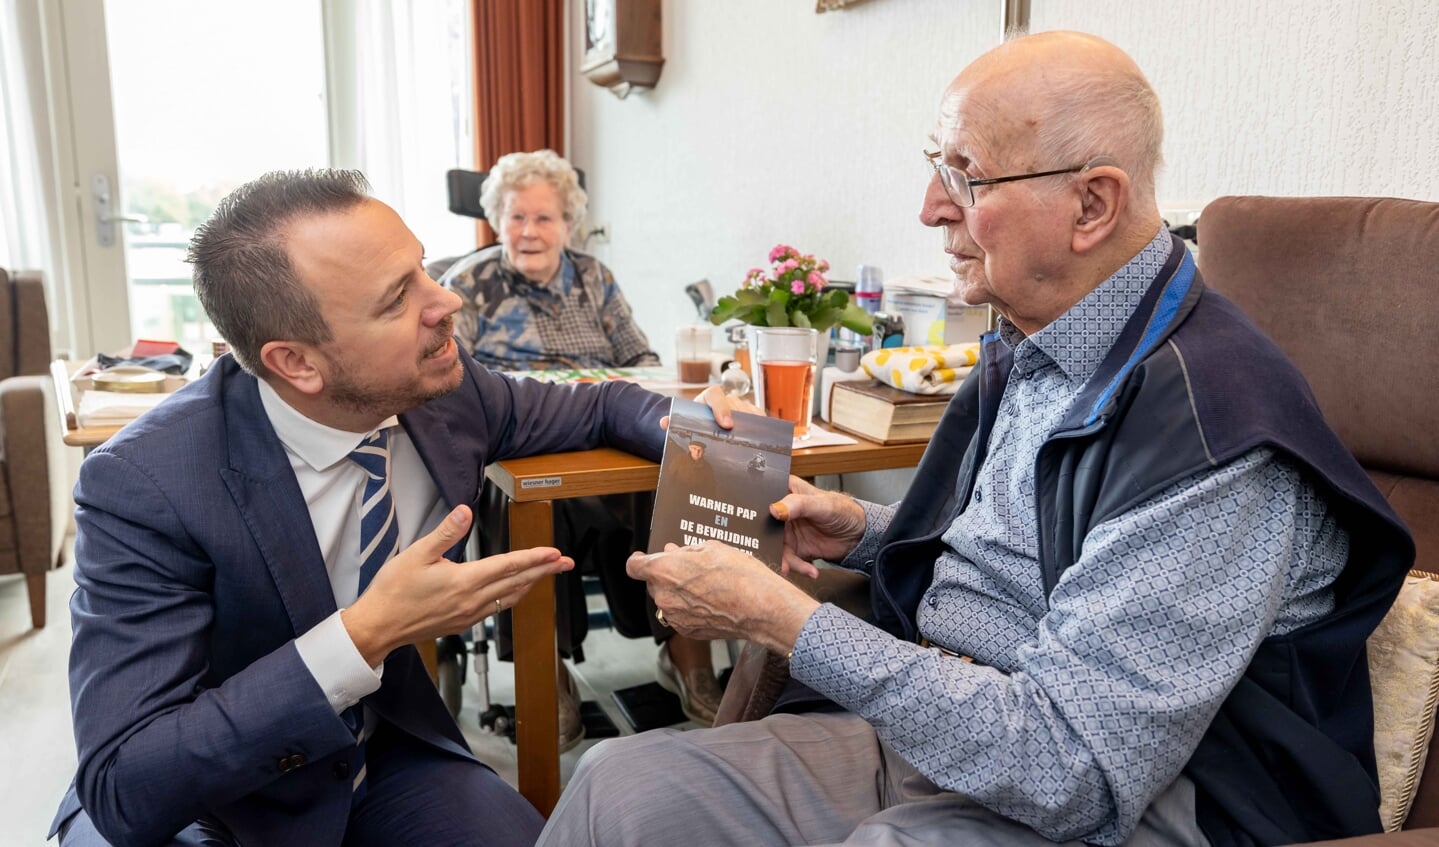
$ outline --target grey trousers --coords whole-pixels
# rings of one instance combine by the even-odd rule
[[[539,845],[680,845],[694,847],[737,845],[993,845],[999,847],[1054,844],[1027,827],[997,815],[958,794],[942,791],[886,746],[864,719],[848,714],[775,715],[763,720],[687,732],[660,730],[602,742],[584,756],[541,835]],[[1193,785],[1182,777],[1150,805],[1127,847],[1208,847],[1196,824]]]

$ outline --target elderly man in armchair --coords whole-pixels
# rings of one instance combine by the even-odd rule
[[[951,402],[906,497],[894,507],[862,503],[797,481],[771,512],[787,522],[786,567],[812,573],[817,558],[870,574],[870,613],[864,620],[814,598],[743,553],[713,542],[630,559],[671,625],[697,637],[746,636],[788,660],[793,686],[769,718],[683,734],[660,731],[601,744],[587,754],[540,840],[545,844],[749,844],[1182,845],[1277,844],[1375,832],[1379,826],[1365,640],[1396,594],[1415,552],[1408,532],[1324,422],[1299,372],[1231,303],[1206,288],[1184,246],[1163,228],[1153,191],[1162,144],[1160,104],[1137,65],[1115,46],[1085,34],[1047,33],[1009,40],[964,69],[942,96],[920,220],[942,230],[958,293],[968,304],[991,303],[1002,317],[972,376]]]

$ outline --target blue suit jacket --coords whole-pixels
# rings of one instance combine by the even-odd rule
[[[260,402],[256,380],[225,356],[205,376],[130,426],[84,460],[76,490],[76,592],[72,600],[71,698],[79,763],[76,780],[56,818],[59,824],[82,805],[102,835],[118,844],[162,842],[204,814],[217,818],[245,844],[339,843],[350,810],[353,737],[301,661],[293,641],[337,609],[302,493]],[[464,378],[458,390],[399,416],[448,506],[476,503],[484,465],[501,458],[610,445],[658,459],[663,445],[659,421],[670,401],[627,383],[560,387],[492,373],[463,354]],[[472,755],[411,646],[387,657],[381,689],[364,699],[383,720],[442,751]]]

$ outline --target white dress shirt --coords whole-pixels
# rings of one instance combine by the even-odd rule
[[[258,381],[262,405],[287,454],[308,508],[318,545],[323,557],[337,607],[342,610],[354,602],[358,594],[360,563],[360,510],[366,478],[365,470],[347,457],[370,433],[345,432],[311,420],[286,403],[265,380]],[[336,612],[295,640],[302,661],[324,691],[337,715],[380,687],[383,665],[372,668],[366,664]],[[401,551],[435,528],[448,512],[436,485],[398,419],[392,416],[376,429],[393,427],[389,440],[391,457],[390,486],[394,502]]]

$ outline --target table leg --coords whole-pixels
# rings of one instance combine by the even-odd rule
[[[557,651],[555,621],[555,590],[553,577],[545,577],[536,583],[514,609],[513,631],[516,701],[516,732],[519,790],[546,818],[556,805],[560,792],[558,734]],[[553,545],[552,503],[548,501],[510,503],[510,528],[511,550]]]

